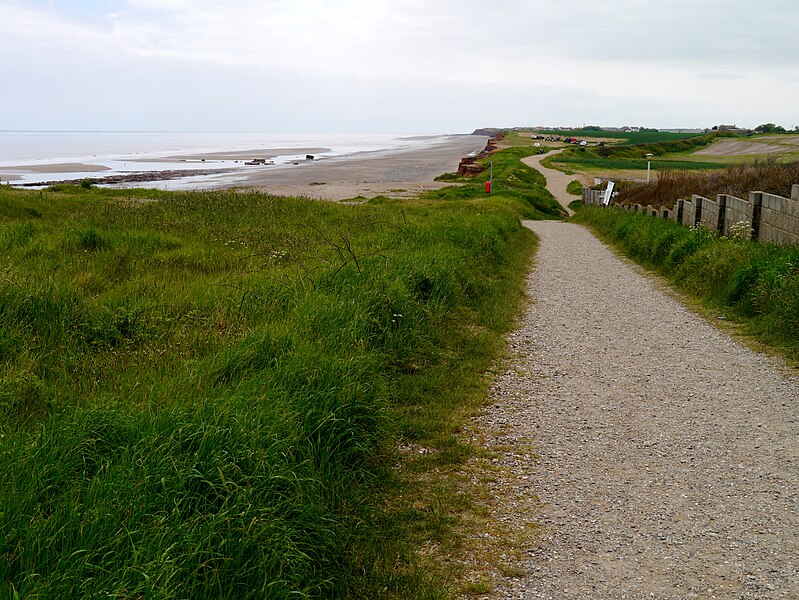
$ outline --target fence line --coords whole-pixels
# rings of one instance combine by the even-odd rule
[[[732,235],[748,239],[785,245],[799,245],[799,184],[792,186],[791,198],[787,198],[758,191],[750,192],[748,200],[725,194],[718,194],[715,200],[694,195],[689,199],[680,199],[671,207],[655,208],[650,205],[645,207],[639,204],[629,205],[613,205],[620,208],[670,220],[688,227],[701,226],[728,236]],[[604,205],[604,190],[584,189],[583,200],[584,204]]]

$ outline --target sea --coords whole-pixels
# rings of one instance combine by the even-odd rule
[[[232,185],[246,177],[247,170],[240,156],[224,160],[201,159],[198,155],[244,152],[279,149],[279,154],[270,154],[270,167],[278,168],[306,159],[307,150],[313,149],[315,160],[374,152],[407,149],[432,144],[446,137],[442,134],[306,134],[191,132],[21,131],[0,131],[0,182],[14,185],[44,183],[55,181],[79,181],[85,179],[159,171],[217,171],[211,174],[148,182],[145,186],[163,189],[192,189]],[[64,165],[94,165],[90,171]]]

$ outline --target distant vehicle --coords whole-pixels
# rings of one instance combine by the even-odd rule
[[[587,142],[584,140],[583,140],[579,142],[579,145],[585,147],[583,146],[587,146]]]

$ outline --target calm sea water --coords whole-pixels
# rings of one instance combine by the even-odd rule
[[[329,148],[327,152],[317,154],[318,158],[347,155],[362,152],[407,148],[436,142],[440,135],[355,134],[192,133],[180,132],[54,132],[0,131],[0,181],[4,174],[19,176],[18,183],[64,179],[76,179],[142,171],[232,167],[232,161],[208,161],[199,166],[196,162],[179,162],[167,160],[168,156],[276,148],[297,148],[299,153],[277,157],[275,161],[278,165],[296,159],[304,148]],[[110,169],[102,172],[47,172],[40,168],[46,164],[70,163],[100,165]],[[35,165],[40,167],[38,173],[32,173],[12,167]],[[169,187],[181,187],[181,183],[177,182]]]

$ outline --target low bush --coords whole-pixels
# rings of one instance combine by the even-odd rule
[[[583,191],[583,186],[580,182],[575,180],[569,183],[567,187],[567,193],[574,195],[582,195]]]
[[[662,172],[649,184],[629,185],[621,186],[618,195],[614,201],[618,204],[633,204],[650,205],[654,207],[673,206],[679,198],[689,198],[694,194],[714,199],[717,194],[727,194],[741,198],[748,199],[750,191],[760,191],[791,198],[792,186],[799,182],[799,162],[779,163],[774,160],[764,160],[749,164],[731,165],[724,170],[710,173],[702,173],[666,171]]]

